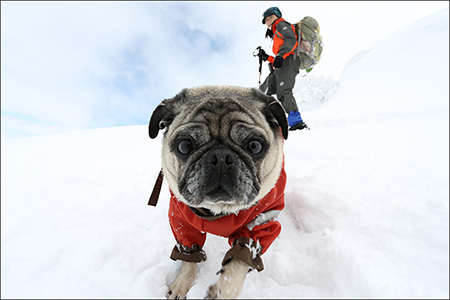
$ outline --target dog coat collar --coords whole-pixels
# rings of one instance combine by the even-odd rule
[[[216,215],[212,213],[209,209],[203,208],[196,208],[188,206],[189,209],[193,212],[199,217],[208,221],[213,221],[225,216],[229,214],[222,214]]]

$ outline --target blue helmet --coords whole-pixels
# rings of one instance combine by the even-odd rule
[[[282,14],[278,7],[269,7],[263,14],[263,18],[262,23],[265,24],[265,18],[271,15],[275,15],[280,18],[282,17]]]

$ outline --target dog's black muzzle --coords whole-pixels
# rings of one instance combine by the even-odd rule
[[[209,197],[210,200],[217,202],[232,202],[236,191],[236,185],[238,185],[239,171],[239,165],[240,161],[238,155],[230,149],[226,147],[221,146],[209,151],[204,161],[205,183],[205,195]]]

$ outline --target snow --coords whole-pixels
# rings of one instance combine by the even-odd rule
[[[287,176],[286,207],[278,218],[283,227],[280,235],[263,257],[265,271],[249,273],[240,298],[449,298],[449,113],[448,8],[413,23],[373,44],[349,61],[338,83],[328,79],[314,77],[314,72],[299,78],[295,92],[304,119],[312,130],[291,132],[285,146]],[[152,140],[148,138],[146,125],[69,132],[71,133],[2,141],[1,148],[1,298],[164,298],[169,284],[174,280],[181,263],[171,261],[168,256],[175,243],[169,227],[167,215],[169,195],[167,183],[163,184],[157,208],[146,205],[160,168],[160,139]],[[209,286],[217,280],[221,261],[228,248],[226,239],[209,235],[204,249],[209,259],[200,264],[197,282],[188,294],[188,298],[203,298]]]

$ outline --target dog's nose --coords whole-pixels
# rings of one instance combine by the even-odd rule
[[[218,148],[216,149],[210,150],[207,156],[206,161],[211,165],[215,167],[224,166],[229,166],[235,163],[236,161],[236,154],[232,151],[230,149]]]

